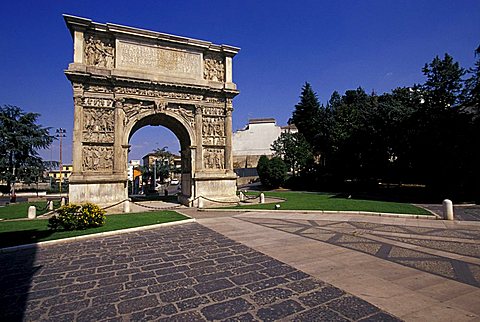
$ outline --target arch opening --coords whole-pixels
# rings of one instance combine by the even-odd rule
[[[191,132],[184,123],[174,116],[163,113],[156,113],[144,116],[136,121],[131,126],[126,128],[125,136],[128,140],[129,150],[126,152],[129,153],[132,146],[130,143],[134,135],[143,129],[150,127],[161,127],[165,130],[169,130],[178,141],[180,149],[175,151],[162,144],[158,145],[158,139],[154,137],[150,137],[151,143],[149,150],[142,158],[143,168],[142,181],[142,185],[137,187],[134,184],[129,191],[129,195],[133,192],[141,192],[146,195],[164,196],[163,200],[172,201],[172,195],[178,195],[177,201],[181,201],[188,200],[192,195],[192,154],[191,152],[192,144]],[[128,154],[126,160],[130,159]],[[131,183],[135,184],[136,180]]]

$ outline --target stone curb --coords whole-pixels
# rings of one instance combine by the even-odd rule
[[[359,211],[334,211],[312,210],[283,210],[261,209],[216,209],[202,208],[197,211],[206,211],[222,212],[226,211],[243,212],[261,212],[284,213],[290,213],[294,212],[301,213],[334,214],[347,214],[377,216],[389,217],[400,218],[423,219],[437,220],[441,220],[442,218],[435,214],[433,215],[423,215],[403,214],[387,213],[383,213]]]
[[[72,237],[46,241],[36,243],[26,244],[8,247],[0,248],[0,253],[4,253],[11,252],[19,250],[45,246],[63,243],[81,240],[114,235],[127,233],[139,231],[148,230],[157,228],[177,225],[196,222],[195,218],[188,219],[177,221],[151,225],[123,229],[104,232]]]

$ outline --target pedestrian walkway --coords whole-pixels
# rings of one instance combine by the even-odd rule
[[[410,321],[467,321],[480,319],[480,222],[454,222],[353,215],[332,215],[295,212],[289,213],[256,212],[244,213],[221,218],[198,212],[193,214],[199,223],[230,238],[357,296],[402,319]]]
[[[468,221],[480,221],[480,205],[468,204],[466,205],[460,204],[454,206],[454,214],[455,220]],[[429,210],[441,217],[443,216],[443,209],[442,205],[438,204],[422,204],[418,205]]]
[[[394,317],[363,300],[253,249],[239,243],[196,223],[188,224],[73,242],[0,254],[0,313],[3,321],[101,321],[105,320],[140,321],[205,321],[209,320],[240,321],[268,321],[289,319],[299,321],[323,320],[328,321],[398,321]]]

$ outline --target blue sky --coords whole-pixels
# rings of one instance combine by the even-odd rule
[[[435,56],[448,52],[464,67],[474,66],[474,48],[480,45],[480,0],[419,0],[391,1],[387,0],[299,1],[206,1],[171,0],[131,1],[26,1],[3,1],[0,23],[0,104],[18,105],[27,111],[41,113],[40,124],[53,128],[62,127],[67,129],[67,137],[64,143],[64,162],[71,161],[71,136],[73,124],[72,87],[62,72],[72,60],[72,40],[63,20],[62,13],[86,17],[98,22],[109,22],[211,41],[220,44],[229,44],[242,48],[234,60],[234,79],[241,93],[234,101],[233,130],[243,128],[249,118],[275,117],[280,125],[285,125],[298,100],[301,88],[305,81],[310,82],[322,102],[326,102],[334,90],[341,92],[361,86],[368,91],[385,92],[399,86],[407,86],[425,81],[420,69]],[[171,151],[178,151],[178,141],[167,128],[142,128],[132,137],[130,158],[139,158],[156,147],[168,146]],[[50,149],[40,154],[46,159],[58,159],[58,141]]]

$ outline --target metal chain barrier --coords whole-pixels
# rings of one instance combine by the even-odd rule
[[[158,207],[152,206],[141,204],[137,202],[131,201],[134,204],[138,206],[143,207],[148,209],[161,210],[167,210],[179,208],[183,206],[182,204],[168,207]]]
[[[203,196],[199,196],[197,197],[191,201],[192,203],[196,200],[200,199],[201,198],[205,199],[205,200],[217,203],[226,204],[238,204],[241,202],[237,201],[226,201],[214,200]]]
[[[129,201],[129,199],[125,199],[121,201],[109,206],[103,207],[105,208],[101,208],[104,210],[114,207],[125,202],[125,201]]]

